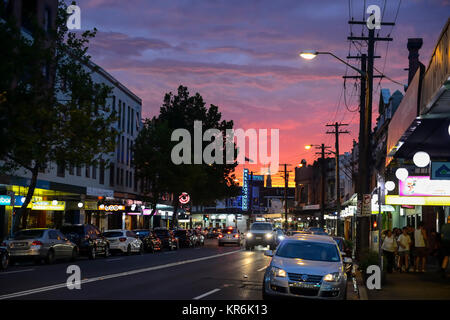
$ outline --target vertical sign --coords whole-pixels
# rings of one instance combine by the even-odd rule
[[[247,211],[248,209],[248,187],[249,171],[248,169],[244,169],[243,176],[242,198],[242,209],[243,211]]]

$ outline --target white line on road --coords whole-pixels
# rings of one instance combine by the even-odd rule
[[[163,265],[156,266],[145,268],[124,272],[102,276],[97,277],[89,279],[84,279],[80,281],[81,284],[93,282],[126,276],[151,271],[172,267],[190,263],[212,259],[214,258],[232,254],[243,251],[242,250],[238,250],[220,254],[193,259],[176,262]],[[67,287],[66,283],[63,283],[50,286],[33,289],[9,294],[1,295],[0,300],[9,299],[24,296],[47,291],[50,291]]]
[[[112,259],[108,259],[105,261],[115,261],[122,260],[125,258],[116,258]]]
[[[163,254],[174,254],[177,252],[173,251],[169,251],[171,252],[163,252]]]
[[[26,269],[24,270],[11,271],[5,272],[1,272],[0,275],[10,274],[13,273],[17,273],[31,271],[36,270],[34,269]]]
[[[202,299],[202,298],[212,294],[216,292],[222,290],[217,288],[215,289],[214,289],[201,295],[194,298],[193,299],[193,300],[197,300]]]
[[[259,272],[264,270],[269,266],[265,266],[265,267],[258,269],[257,272]]]

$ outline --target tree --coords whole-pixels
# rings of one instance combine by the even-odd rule
[[[112,89],[104,84],[94,83],[91,74],[98,68],[90,62],[90,57],[87,53],[89,40],[96,35],[96,30],[84,32],[80,35],[68,31],[66,24],[67,16],[65,3],[60,1],[54,25],[45,31],[34,16],[29,22],[31,38],[27,36],[18,28],[13,16],[7,16],[5,23],[0,24],[1,57],[2,61],[0,69],[0,90],[3,98],[0,102],[0,113],[5,124],[2,134],[8,146],[1,157],[3,170],[14,171],[21,169],[31,173],[31,179],[25,201],[15,215],[13,229],[17,230],[20,220],[26,226],[26,209],[32,198],[40,170],[44,170],[49,163],[56,163],[63,167],[97,164],[105,153],[114,152],[117,131],[111,126],[116,120],[116,114],[106,103]]]
[[[215,104],[206,109],[202,96],[198,93],[190,97],[187,87],[179,86],[177,94],[167,93],[165,97],[158,117],[145,122],[144,129],[140,132],[135,145],[135,166],[142,179],[149,182],[149,192],[154,185],[155,195],[161,192],[168,192],[173,194],[173,204],[174,211],[173,224],[177,225],[177,213],[179,206],[178,196],[183,192],[187,192],[195,205],[211,204],[214,200],[237,195],[238,188],[235,182],[234,170],[237,165],[236,158],[237,151],[233,142],[233,163],[225,163],[225,144],[227,136],[227,129],[233,129],[233,121],[221,120],[222,116]],[[171,140],[172,132],[176,129],[186,129],[190,134],[191,139],[190,144],[194,147],[194,121],[202,121],[203,131],[210,129],[219,129],[223,142],[220,151],[223,157],[222,164],[210,163],[194,164],[194,157],[193,152],[189,153],[190,163],[175,164],[171,158],[172,149],[179,143]],[[212,142],[202,141],[202,150]],[[152,131],[158,138],[149,138]],[[213,141],[219,137],[213,137]]]

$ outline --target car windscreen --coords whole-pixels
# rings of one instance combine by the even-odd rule
[[[84,234],[84,227],[82,226],[62,226],[60,230],[63,234],[68,234],[72,233],[79,234]]]
[[[43,235],[45,230],[23,230],[15,233],[12,238],[13,240],[32,239],[37,238],[41,238]]]
[[[108,232],[104,232],[103,235],[105,237],[119,237],[123,236],[123,233],[119,231],[112,231]]]
[[[272,230],[272,225],[270,224],[254,224],[251,226],[251,230]]]
[[[278,249],[276,255],[283,258],[289,258],[309,260],[315,261],[338,262],[340,261],[340,257],[336,245],[327,243],[322,243],[305,241],[287,241],[282,243]]]

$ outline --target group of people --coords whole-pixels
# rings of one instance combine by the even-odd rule
[[[436,259],[443,277],[445,277],[445,271],[448,265],[450,253],[450,215],[446,223],[442,228],[440,234],[433,230],[428,235],[423,222],[419,223],[417,229],[410,226],[405,227],[401,229],[397,228],[384,231],[384,239],[382,243],[382,250],[387,262],[387,272],[392,273],[393,271],[404,272],[411,272],[409,271],[424,273],[426,270],[427,257],[430,256]]]

